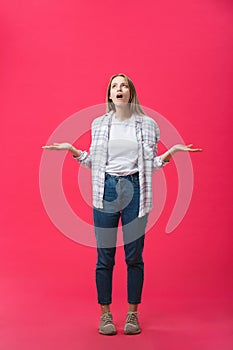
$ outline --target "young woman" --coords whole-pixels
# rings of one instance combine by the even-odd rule
[[[116,334],[116,328],[113,322],[110,306],[112,299],[112,277],[115,258],[118,222],[121,217],[124,244],[125,258],[127,266],[128,311],[124,329],[124,334],[137,334],[141,332],[138,320],[137,308],[141,301],[144,273],[144,264],[142,255],[148,214],[152,207],[152,170],[164,167],[175,153],[181,151],[197,152],[202,150],[192,148],[192,144],[188,145],[176,145],[160,156],[157,156],[157,144],[160,137],[159,128],[155,121],[144,113],[140,105],[134,85],[131,79],[124,74],[118,74],[111,77],[107,91],[107,113],[95,119],[92,124],[92,140],[89,152],[79,150],[69,143],[56,143],[41,148],[52,150],[67,150],[71,152],[74,158],[84,166],[91,168],[92,172],[93,211],[96,240],[97,244],[96,284],[99,303],[101,307],[101,315],[99,329],[99,333],[107,335]]]

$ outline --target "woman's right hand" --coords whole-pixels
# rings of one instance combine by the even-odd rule
[[[78,157],[80,157],[82,153],[82,151],[81,150],[77,150],[72,144],[66,142],[64,143],[55,143],[55,141],[52,145],[48,145],[42,146],[43,149],[54,150],[65,150],[69,151],[74,155]]]
[[[72,145],[69,143],[55,143],[55,141],[52,145],[48,145],[42,146],[43,149],[54,150],[66,150],[71,151],[72,149]]]

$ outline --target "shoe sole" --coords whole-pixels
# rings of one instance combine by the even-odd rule
[[[141,331],[137,331],[137,332],[132,333],[134,332],[124,332],[125,335],[136,335],[141,333]]]
[[[124,330],[124,334],[127,335],[131,335],[140,334],[141,333],[141,329],[135,330],[136,331],[130,330],[132,331],[129,330],[128,332],[125,328]]]
[[[110,336],[115,335],[117,334],[116,330],[115,332],[107,333],[104,332],[99,330],[99,334],[104,335]]]

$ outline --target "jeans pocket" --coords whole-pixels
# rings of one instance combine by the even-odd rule
[[[116,187],[117,183],[115,179],[109,178],[108,177],[105,181],[104,194],[103,200],[104,198],[104,200],[109,202],[113,201],[117,199],[117,194]]]

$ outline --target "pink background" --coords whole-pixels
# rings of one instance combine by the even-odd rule
[[[32,0],[18,1],[1,0],[1,53],[0,57],[1,81],[2,152],[1,211],[0,334],[0,348],[5,350],[32,349],[109,349],[130,348],[196,350],[232,349],[233,345],[232,332],[232,300],[233,292],[232,269],[232,172],[231,151],[233,92],[232,86],[233,36],[233,3],[229,0],[168,0],[122,1]],[[97,332],[99,317],[99,307],[96,302],[94,275],[96,256],[94,248],[78,244],[64,236],[51,222],[43,206],[39,186],[39,168],[42,152],[41,147],[60,123],[77,111],[104,102],[107,84],[111,75],[120,72],[128,74],[135,83],[141,103],[161,113],[175,126],[185,141],[204,148],[203,154],[191,154],[194,173],[194,189],[190,207],[181,224],[169,235],[165,234],[165,228],[177,196],[177,175],[174,162],[165,169],[168,193],[165,208],[155,226],[147,234],[145,249],[145,284],[140,318],[143,331],[141,335],[129,338],[123,335],[122,330],[127,309],[126,296],[126,271],[122,246],[118,248],[115,268],[112,312],[120,330],[118,336],[110,338],[100,336]],[[78,165],[69,154],[64,165],[64,185],[68,200],[78,207],[77,178]],[[165,148],[160,143],[159,152]],[[89,141],[87,134],[82,141]]]

